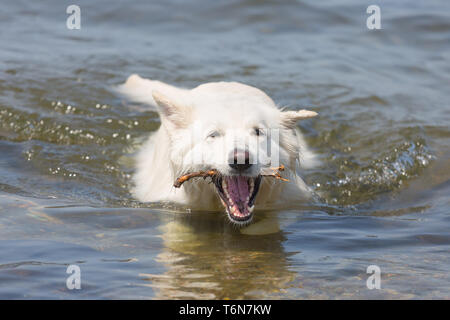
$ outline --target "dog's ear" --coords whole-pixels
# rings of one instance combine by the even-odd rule
[[[288,128],[294,128],[298,120],[299,121],[300,120],[314,117],[318,115],[316,112],[307,110],[300,110],[298,111],[282,111],[280,116],[282,125]]]
[[[157,104],[159,113],[163,122],[166,121],[173,125],[177,128],[181,128],[186,127],[188,123],[188,119],[191,109],[190,107],[182,105],[176,102],[171,100],[163,94],[157,91],[153,91],[152,94],[153,98]]]

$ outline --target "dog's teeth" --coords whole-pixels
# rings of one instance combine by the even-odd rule
[[[252,206],[248,208],[248,210],[251,214],[252,213],[254,209],[254,205],[252,205]]]

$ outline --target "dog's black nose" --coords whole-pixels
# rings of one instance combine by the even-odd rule
[[[251,164],[250,163],[250,156],[248,151],[235,150],[229,162],[229,166],[234,169],[241,171],[243,171],[248,169],[253,165]]]

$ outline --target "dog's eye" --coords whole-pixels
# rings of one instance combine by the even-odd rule
[[[258,136],[263,135],[263,133],[262,129],[255,127],[254,130],[255,135]]]
[[[215,138],[221,135],[220,134],[218,131],[213,131],[209,133],[207,137],[210,138]]]

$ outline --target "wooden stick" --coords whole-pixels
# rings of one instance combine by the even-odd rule
[[[203,178],[216,176],[217,175],[219,174],[217,170],[213,169],[212,170],[206,171],[201,171],[187,174],[180,177],[175,181],[174,186],[174,187],[178,188],[186,181],[192,178],[199,177],[203,177]]]
[[[285,170],[285,169],[284,165],[280,165],[279,167],[269,168],[263,168],[261,171],[261,176],[264,176],[273,177],[280,180],[285,181],[289,181],[289,179],[283,178],[280,173],[281,172]]]
[[[174,183],[174,187],[180,188],[182,184],[192,178],[201,177],[205,178],[210,177],[215,177],[221,174],[215,169],[211,169],[213,170],[195,172],[184,175],[176,179]],[[284,164],[278,167],[270,168],[262,168],[260,176],[271,177],[284,181],[290,181],[287,179],[282,177],[280,173],[285,170]]]

